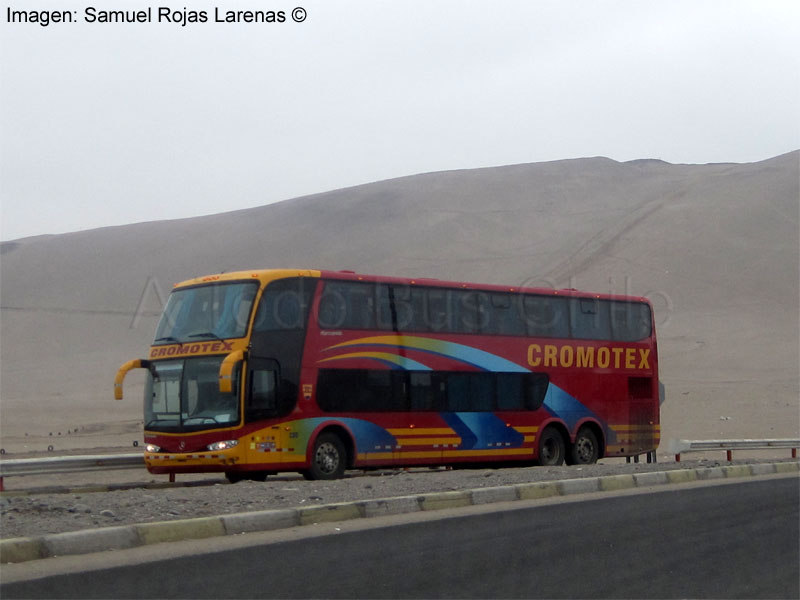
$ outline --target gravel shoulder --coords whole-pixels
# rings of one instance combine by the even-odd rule
[[[351,471],[343,479],[331,481],[307,481],[297,474],[289,473],[270,476],[266,482],[243,481],[232,485],[218,475],[199,475],[164,487],[165,478],[154,479],[147,473],[120,471],[96,474],[95,478],[105,478],[105,485],[117,485],[126,481],[126,489],[93,492],[82,475],[83,487],[77,487],[75,482],[62,484],[61,488],[27,489],[22,496],[8,490],[0,498],[0,519],[2,538],[31,537],[94,528],[305,506],[458,490],[483,488],[534,482],[691,468],[703,468],[724,465],[782,461],[774,459],[736,460],[732,463],[709,460],[688,460],[678,463],[628,463],[619,459],[607,459],[595,465],[579,467],[540,467],[454,470],[417,468],[363,472]],[[93,481],[95,491],[101,482]],[[49,484],[59,485],[57,478]]]

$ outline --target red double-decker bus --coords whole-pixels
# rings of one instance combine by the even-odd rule
[[[259,270],[202,277],[176,285],[169,298],[147,358],[128,361],[116,375],[115,396],[121,398],[124,375],[133,368],[147,369],[144,411],[145,462],[151,473],[224,472],[229,480],[262,479],[269,473],[298,470],[311,479],[340,478],[345,470],[419,465],[524,464],[590,464],[605,456],[636,456],[654,451],[660,442],[657,345],[652,307],[646,298],[429,280],[394,278],[315,270]]]

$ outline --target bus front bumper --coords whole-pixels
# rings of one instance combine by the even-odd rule
[[[230,450],[184,453],[144,452],[144,460],[149,473],[158,474],[181,473],[214,472],[220,472],[229,471],[242,461],[239,453],[235,448]]]

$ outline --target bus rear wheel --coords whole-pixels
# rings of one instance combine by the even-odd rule
[[[538,464],[542,466],[559,466],[563,464],[565,457],[565,443],[561,434],[554,428],[548,427],[541,434],[539,440],[539,453]]]
[[[599,443],[596,435],[590,428],[584,427],[578,431],[574,444],[571,446],[567,461],[569,465],[587,465],[596,463],[599,457]]]
[[[339,437],[332,433],[323,433],[316,439],[311,458],[311,466],[305,474],[308,479],[319,480],[337,479],[342,477],[344,473],[346,464],[346,453],[344,445]]]

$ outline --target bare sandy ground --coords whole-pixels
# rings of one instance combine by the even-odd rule
[[[4,458],[19,458],[92,454],[106,454],[141,451],[143,447],[142,420],[133,421],[101,423],[78,426],[72,429],[63,429],[57,426],[53,431],[46,434],[8,435],[3,438]]]

